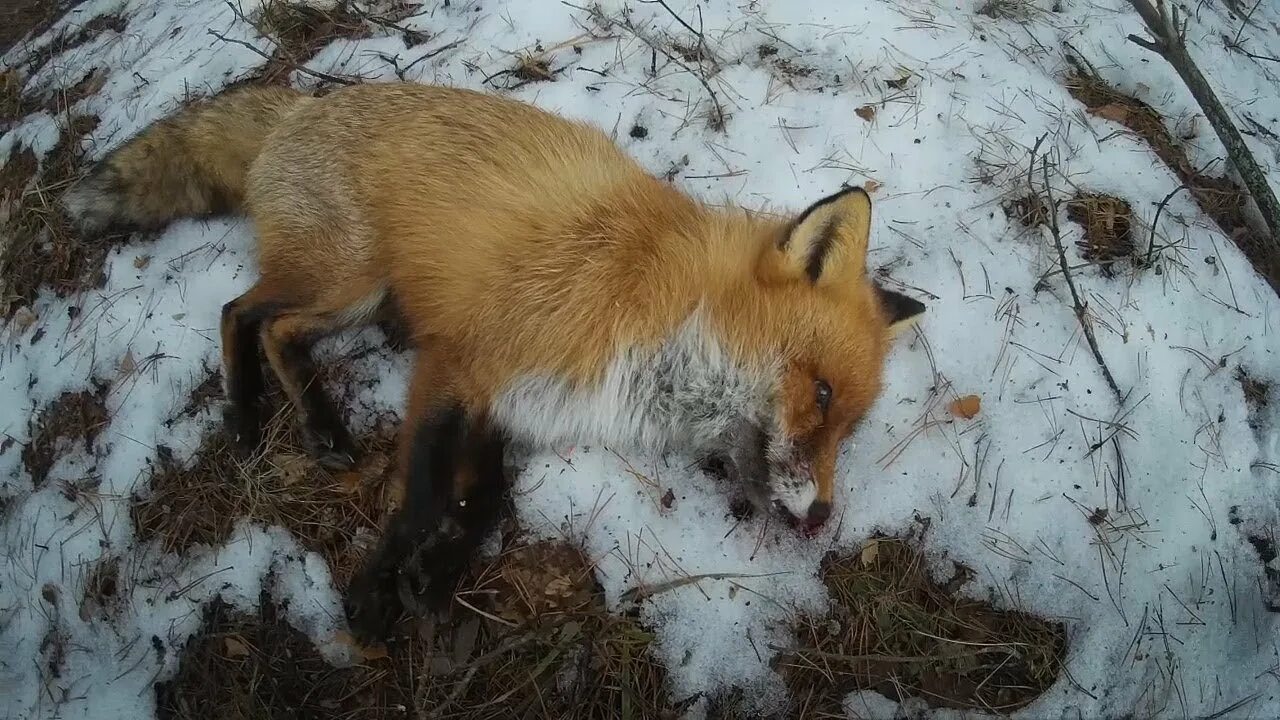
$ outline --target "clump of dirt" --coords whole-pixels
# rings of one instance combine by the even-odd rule
[[[223,428],[208,434],[191,462],[181,466],[167,448],[159,448],[147,494],[133,497],[131,516],[141,541],[158,542],[162,551],[182,553],[197,545],[216,546],[226,543],[236,522],[244,518],[289,529],[307,549],[317,552],[328,561],[336,579],[344,584],[378,537],[383,518],[393,502],[390,483],[384,482],[390,474],[394,433],[387,428],[362,439],[364,454],[360,465],[352,471],[333,475],[310,458],[295,436],[294,416],[286,403],[276,403],[281,409],[268,423],[261,446],[251,454],[241,450]],[[209,390],[202,383],[196,394]]]
[[[1270,384],[1251,375],[1242,365],[1238,368],[1235,377],[1240,384],[1246,403],[1252,411],[1257,411],[1268,407],[1270,402],[1271,388]]]
[[[81,46],[105,32],[121,33],[126,29],[127,21],[123,16],[116,14],[108,14],[93,17],[81,25],[72,25],[63,29],[56,38],[34,52],[29,53],[17,66],[29,68],[28,77],[35,74],[53,58]],[[79,4],[80,0],[75,0],[66,7],[66,11]]]
[[[1187,187],[1199,206],[1242,251],[1261,275],[1265,276],[1276,291],[1280,293],[1280,257],[1274,257],[1268,252],[1264,236],[1251,225],[1247,212],[1249,194],[1228,178],[1207,175],[1192,165],[1183,147],[1166,128],[1161,116],[1150,106],[1113,88],[1078,61],[1072,60],[1077,69],[1064,80],[1067,90],[1093,114],[1121,124],[1142,138]]]
[[[20,203],[26,190],[37,173],[39,166],[34,152],[28,148],[15,149],[11,150],[3,166],[0,166],[0,222],[11,214],[16,205]]]
[[[114,248],[128,240],[129,234],[109,233],[87,239],[73,228],[59,205],[61,195],[76,177],[83,158],[81,139],[97,127],[98,117],[90,115],[71,117],[63,128],[58,143],[42,160],[37,180],[11,204],[1,229],[9,235],[9,240],[0,251],[0,282],[6,293],[0,300],[0,318],[10,319],[18,309],[30,305],[42,289],[49,288],[60,298],[103,286],[106,280],[103,270],[107,255]]]
[[[82,79],[69,88],[55,90],[45,99],[44,108],[55,117],[67,114],[76,103],[99,92],[104,86],[108,76],[103,70],[96,68],[86,73]]]
[[[1114,275],[1114,265],[1118,260],[1135,258],[1134,219],[1130,204],[1123,199],[1103,194],[1080,193],[1066,202],[1067,216],[1083,228],[1084,240],[1077,243],[1083,259],[1099,265],[1104,275],[1110,277]]]
[[[95,617],[104,618],[110,617],[119,604],[121,597],[120,558],[116,555],[100,561],[93,566],[85,580],[83,595],[79,605],[79,615],[81,620],[86,622]]]
[[[178,419],[195,417],[216,401],[223,399],[224,395],[222,372],[220,368],[210,369],[206,367],[204,379],[193,388],[182,408],[164,422],[167,427],[171,427]]]
[[[22,450],[21,459],[24,467],[30,474],[34,488],[42,487],[58,457],[74,442],[83,442],[85,451],[92,454],[94,441],[110,420],[106,406],[108,385],[95,382],[93,390],[64,393],[38,413],[32,421],[31,440]]]
[[[1008,217],[1015,219],[1025,227],[1037,227],[1048,223],[1048,207],[1040,196],[1036,194],[1027,194],[1027,195],[1015,198],[1005,203],[1002,208]]]
[[[791,692],[793,708],[805,717],[827,713],[842,715],[842,699],[855,690],[873,690],[899,702],[914,696],[933,706],[1007,714],[1030,703],[1056,681],[1066,649],[1064,626],[1019,612],[998,610],[985,603],[958,597],[954,593],[973,573],[958,565],[956,578],[946,584],[934,582],[919,551],[902,539],[883,537],[870,540],[859,552],[843,555],[830,554],[822,564],[822,577],[832,596],[833,611],[826,616],[802,618],[796,629],[798,646],[775,661]]]
[[[319,657],[306,637],[289,627],[268,597],[263,597],[261,616],[245,616],[216,601],[208,610],[204,629],[189,641],[175,679],[157,686],[158,716],[163,719],[308,717],[319,720],[358,718],[372,720],[425,716],[471,720],[519,717],[640,718],[677,717],[665,691],[665,673],[648,655],[650,636],[634,619],[609,614],[582,552],[563,543],[543,542],[508,549],[474,574],[458,595],[476,610],[459,605],[449,622],[423,625],[417,633],[386,648],[365,649],[362,662],[350,668],[332,668]]]

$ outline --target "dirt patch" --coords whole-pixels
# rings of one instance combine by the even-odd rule
[[[1249,194],[1228,178],[1208,175],[1192,165],[1180,143],[1168,132],[1160,115],[1149,105],[1118,91],[1084,67],[1082,63],[1073,60],[1076,70],[1064,80],[1067,90],[1093,114],[1119,123],[1144,139],[1187,188],[1199,206],[1242,251],[1261,275],[1280,293],[1280,257],[1273,257],[1267,252],[1265,237],[1251,226],[1247,213]]]
[[[22,449],[21,458],[24,467],[30,474],[34,488],[42,487],[53,465],[72,443],[83,442],[85,452],[92,453],[94,440],[110,420],[105,402],[109,386],[95,382],[94,389],[76,392],[65,392],[43,410],[34,418],[31,430],[31,441]]]
[[[1024,196],[1015,198],[1007,202],[1002,206],[1006,216],[1019,222],[1025,227],[1037,227],[1048,223],[1048,208],[1042,197],[1036,194],[1029,194]]]
[[[0,168],[0,219],[7,217],[15,206],[20,203],[26,190],[37,173],[39,165],[34,152],[27,148],[11,150],[9,156]]]
[[[1246,403],[1252,411],[1256,411],[1264,409],[1270,405],[1271,384],[1252,375],[1242,366],[1237,368],[1235,378],[1240,384]]]
[[[158,718],[186,718],[397,718],[427,716],[471,720],[521,717],[640,718],[677,717],[664,692],[665,673],[648,656],[650,635],[632,619],[608,614],[583,553],[562,543],[536,543],[508,550],[474,574],[459,596],[484,614],[460,606],[450,622],[424,626],[408,640],[378,651],[366,652],[363,662],[351,668],[332,668],[319,657],[306,637],[289,627],[268,598],[263,597],[261,616],[245,616],[216,601],[209,609],[204,629],[189,641],[174,679],[157,687]]]
[[[281,0],[276,0],[266,5],[257,15],[253,22],[260,32],[276,41],[277,46],[268,62],[252,80],[256,83],[289,85],[289,75],[298,67],[302,66],[332,41],[339,39],[363,39],[371,35],[369,26],[349,2],[340,2],[332,9],[322,9],[299,3],[295,4]]]
[[[797,629],[799,649],[783,654],[777,664],[791,691],[793,708],[806,717],[827,712],[842,716],[841,702],[849,692],[871,689],[897,701],[918,697],[931,706],[1007,714],[1030,703],[1056,681],[1066,649],[1064,626],[1017,612],[999,611],[987,604],[958,597],[954,593],[973,573],[958,565],[956,577],[942,585],[932,579],[921,555],[903,539],[876,537],[855,554],[827,556],[822,567],[824,581],[832,595],[833,613],[801,620]]]
[[[47,0],[0,0],[0,54],[6,53],[15,43],[28,35],[39,34],[59,17],[79,3],[75,2],[65,3],[51,2]]]
[[[305,547],[325,557],[340,583],[344,584],[378,536],[383,517],[394,501],[389,478],[394,434],[390,429],[361,439],[365,457],[357,469],[335,476],[314,462],[295,437],[294,415],[287,404],[276,402],[282,409],[269,421],[261,448],[251,455],[241,451],[223,429],[207,434],[193,461],[184,466],[176,462],[167,448],[159,448],[149,485],[150,493],[132,498],[131,516],[141,541],[157,541],[163,551],[183,553],[198,545],[219,546],[228,541],[235,523],[242,518],[289,529]]]
[[[79,81],[69,88],[57,89],[50,94],[45,101],[45,110],[56,117],[67,114],[76,103],[99,92],[105,84],[107,79],[107,73],[99,68],[95,68],[89,72]]]
[[[1080,225],[1084,232],[1084,240],[1077,243],[1083,259],[1099,265],[1104,275],[1110,277],[1114,275],[1113,265],[1119,260],[1135,258],[1136,249],[1133,233],[1134,220],[1130,204],[1123,199],[1101,194],[1080,193],[1066,202],[1067,218]]]
[[[112,616],[119,605],[122,596],[120,570],[120,557],[114,556],[99,561],[93,566],[85,580],[84,591],[79,606],[79,615],[81,620],[87,622],[94,618],[108,618]]]
[[[83,152],[80,140],[98,126],[98,117],[90,115],[72,117],[64,126],[59,141],[41,162],[37,180],[13,202],[0,230],[9,234],[9,241],[0,251],[0,280],[6,294],[0,300],[0,318],[9,319],[20,308],[29,306],[43,289],[50,289],[60,298],[103,286],[106,280],[103,269],[109,251],[130,239],[130,234],[109,232],[90,238],[83,237],[71,226],[58,203],[62,194],[75,178],[82,164]]]

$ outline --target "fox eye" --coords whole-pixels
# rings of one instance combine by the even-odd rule
[[[817,405],[821,412],[825,415],[829,408],[832,398],[832,390],[829,384],[825,380],[817,379],[815,382],[815,400]]]

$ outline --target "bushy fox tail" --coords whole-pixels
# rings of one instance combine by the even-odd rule
[[[243,203],[247,171],[259,152],[264,139],[291,111],[311,98],[293,89],[274,87],[249,87],[198,103],[154,124],[109,154],[64,194],[62,204],[69,217],[85,232],[99,231],[112,225],[151,230],[180,217],[194,217],[237,211]]]

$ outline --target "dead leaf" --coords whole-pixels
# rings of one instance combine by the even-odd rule
[[[20,333],[24,332],[36,321],[37,317],[35,313],[28,308],[24,307],[16,310],[12,318],[12,322],[16,330]]]
[[[949,404],[949,410],[953,415],[966,419],[971,419],[980,413],[981,403],[979,396],[975,395],[967,395],[958,398]]]
[[[1093,109],[1089,112],[1097,116],[1123,125],[1128,119],[1130,111],[1128,107],[1120,103],[1111,103]]]
[[[126,376],[131,375],[136,369],[136,361],[131,350],[126,352],[119,365],[119,370],[122,376]]]
[[[878,556],[878,540],[870,540],[863,548],[860,555],[861,565],[866,566],[874,563]]]
[[[869,194],[875,193],[883,184],[873,179],[869,179],[862,186],[864,190]]]
[[[669,487],[668,489],[661,499],[661,506],[665,509],[671,509],[675,500],[674,491]]]
[[[357,641],[350,633],[343,631],[339,631],[335,633],[335,641],[346,646],[357,653],[366,661],[371,660],[380,659],[388,657],[387,651],[384,645],[368,646],[364,645]]]
[[[134,260],[133,264],[136,269],[142,270],[149,266],[151,259],[151,255],[139,255]]]
[[[912,76],[912,73],[904,71],[903,75],[895,79],[886,80],[886,84],[890,87],[900,90],[905,88],[905,87]]]
[[[245,643],[236,637],[227,636],[224,640],[224,656],[231,658],[247,657],[250,653],[249,649]]]
[[[871,105],[864,105],[854,110],[856,115],[865,121],[870,122],[876,117],[876,109]]]
[[[271,465],[278,472],[281,483],[286,486],[292,485],[305,480],[310,464],[310,459],[305,455],[293,453],[276,453],[271,459]]]

